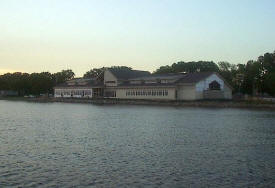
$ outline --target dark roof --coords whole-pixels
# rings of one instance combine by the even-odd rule
[[[153,75],[145,77],[141,77],[131,80],[140,80],[161,79],[176,79],[176,81],[171,83],[145,83],[143,82],[139,84],[133,83],[125,82],[119,85],[120,86],[161,86],[174,86],[181,83],[188,84],[193,84],[198,82],[208,77],[215,72],[199,72],[197,73],[189,73],[185,74],[179,73],[163,74]]]
[[[103,86],[103,83],[95,79],[90,79],[76,78],[78,79],[73,79],[57,85],[57,86],[54,87],[75,87],[73,88],[80,87],[99,87]]]
[[[156,87],[163,86],[175,86],[175,84],[171,83],[149,83],[135,84],[127,83],[123,83],[118,86],[120,87],[128,87],[143,86],[141,87],[146,86],[150,87],[154,86]]]
[[[174,79],[176,80],[183,77],[184,75],[185,74],[177,73],[168,73],[164,74],[152,74],[148,76],[140,77],[132,79],[129,80],[149,80],[164,79]]]
[[[215,72],[199,72],[197,73],[189,73],[185,74],[182,78],[177,81],[177,83],[196,83],[208,77]]]
[[[126,80],[135,78],[140,77],[150,76],[151,74],[150,72],[146,71],[133,70],[123,69],[115,69],[109,68],[108,70],[119,80]]]
[[[209,76],[215,72],[198,72],[196,73],[175,73],[157,74],[152,74],[148,76],[141,77],[137,77],[133,79],[129,79],[132,80],[151,80],[156,79],[154,80],[161,79],[173,79],[177,80],[176,83],[196,83],[203,79],[207,78]]]

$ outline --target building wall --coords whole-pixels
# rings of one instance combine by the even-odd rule
[[[118,89],[115,88],[105,88],[104,91],[104,97],[107,98],[117,98],[116,94],[116,90]]]
[[[57,88],[55,89],[54,90],[54,97],[62,97],[67,98],[71,97],[78,98],[89,98],[87,97],[91,98],[93,94],[93,92],[91,88],[89,89],[72,88]]]
[[[159,99],[168,100],[175,100],[175,93],[176,89],[174,88],[166,88],[160,87],[162,88],[120,88],[116,89],[116,98],[123,99],[148,99],[152,100],[154,99],[161,100]]]
[[[204,90],[208,90],[209,88],[209,84],[214,81],[217,81],[220,85],[222,91],[224,89],[224,85],[225,85],[223,80],[220,77],[213,73],[212,75],[201,81],[196,84],[196,91],[199,92],[203,92]]]
[[[224,87],[224,98],[227,99],[232,99],[232,89],[230,88],[225,84]]]
[[[228,86],[226,84],[219,76],[214,73],[212,75],[201,81],[196,84],[196,98],[197,100],[202,99],[204,99],[205,96],[209,96],[209,93],[208,95],[204,95],[204,91],[207,90],[209,90],[209,84],[214,81],[216,81],[220,84],[220,88],[223,93],[224,96],[222,97],[225,99],[232,99],[232,89]],[[220,98],[218,95],[217,96],[217,98]],[[213,94],[213,98],[215,97]]]
[[[117,86],[117,82],[118,82],[117,78],[108,70],[107,70],[105,71],[104,72],[104,85],[108,87],[108,86],[110,87]]]
[[[203,98],[206,99],[224,99],[224,91],[220,90],[205,90],[203,93]]]
[[[178,95],[177,99],[180,100],[195,100],[196,98],[196,90],[195,85],[190,85],[188,86],[179,86],[178,89],[177,95]]]

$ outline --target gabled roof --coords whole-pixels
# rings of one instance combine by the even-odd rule
[[[187,74],[182,78],[177,81],[177,83],[196,83],[208,77],[213,74],[216,74],[219,78],[223,80],[226,85],[232,89],[234,88],[218,73],[216,72],[198,72],[196,73],[189,73]]]
[[[213,74],[215,73],[213,72],[198,72],[196,73],[189,73],[185,74],[182,78],[177,81],[177,83],[196,83],[208,77]]]
[[[129,79],[130,81],[133,80],[145,80],[143,81],[150,80],[170,80],[175,80],[175,83],[196,83],[208,77],[212,74],[214,74],[214,72],[199,72],[195,73],[172,73],[160,74],[156,74],[148,76],[142,77],[138,77],[133,79]]]
[[[56,86],[55,87],[55,88],[72,87],[76,88],[79,87],[85,87],[83,88],[92,87],[97,87],[104,86],[102,85],[104,84],[99,81],[93,78],[86,79],[82,78],[77,78],[75,79],[69,80],[63,83],[59,84]]]
[[[123,83],[118,86],[119,87],[174,87],[177,86],[173,83],[149,83],[135,84],[127,83]]]
[[[154,80],[160,79],[167,80],[176,80],[182,78],[184,75],[180,73],[167,73],[165,74],[152,74],[148,76],[135,78],[129,80]]]
[[[135,78],[140,77],[150,76],[151,74],[150,72],[146,71],[133,70],[123,69],[118,69],[108,68],[109,71],[119,80],[126,80]]]

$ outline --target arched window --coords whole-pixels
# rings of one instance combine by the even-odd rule
[[[212,90],[220,90],[220,84],[216,81],[214,81],[209,84],[209,89]]]

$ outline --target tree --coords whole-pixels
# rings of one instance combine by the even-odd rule
[[[232,64],[228,62],[218,62],[219,70],[220,75],[223,76],[224,79],[232,86],[233,86],[233,88],[237,90],[238,88],[238,84],[236,82],[236,78],[238,71],[238,67],[234,64]]]
[[[83,76],[83,78],[96,78],[100,80],[103,80],[104,78],[103,76],[105,75],[103,74],[106,69],[108,69],[108,67],[103,67],[101,68],[94,68],[86,72]],[[123,66],[112,66],[109,68],[119,70],[132,70],[132,68],[131,67]]]
[[[219,67],[212,61],[205,61],[191,62],[187,62],[179,61],[181,62],[173,63],[170,67],[169,65],[160,67],[160,68],[155,71],[154,73],[172,73],[185,72],[189,73],[196,72],[217,72],[219,71]]]
[[[65,82],[65,81],[73,78],[74,77],[74,73],[70,69],[68,70],[64,70],[60,72],[54,74],[48,73],[50,72],[33,73],[31,74],[18,72],[14,73],[8,73],[0,76],[0,90],[12,90],[17,91],[20,95],[31,94],[38,95],[44,93],[51,93],[53,92],[53,88],[58,82],[61,83]]]
[[[40,95],[38,94],[48,93],[52,92],[52,91],[54,84],[54,80],[52,74],[51,74],[48,72],[42,72],[40,73],[33,73],[30,75],[31,89],[31,94]]]
[[[17,72],[15,73],[8,73],[1,76],[0,77],[0,90],[12,90],[17,91],[19,95],[31,94],[35,94],[37,95],[43,93],[47,93],[52,92],[53,87],[54,85],[54,81],[51,73],[47,72],[38,73],[34,73],[30,74],[26,73]]]
[[[100,76],[106,69],[107,68],[103,67],[101,68],[94,68],[86,72],[83,76],[83,78],[96,78]]]
[[[263,80],[264,85],[263,83],[266,92],[273,96],[275,96],[275,72],[271,72],[273,73],[266,74],[264,77],[264,82]]]
[[[69,80],[73,78],[74,78],[75,74],[71,69],[66,69],[68,70],[63,70],[60,72],[58,72],[53,75],[55,81],[55,85],[56,84],[64,83],[64,82]]]
[[[243,64],[238,64],[237,67],[237,72],[240,74],[244,74],[245,72],[246,67],[245,66],[247,65]]]
[[[269,72],[267,73],[275,72],[275,51],[273,54],[269,53],[265,53],[262,59],[262,63],[261,61],[264,71]]]
[[[154,74],[159,73],[157,74],[168,73],[172,73],[173,71],[172,67],[168,65],[164,66],[162,66],[155,71],[154,70]]]
[[[235,68],[235,65],[231,64],[228,62],[221,61],[223,62],[218,62],[218,64],[220,72],[230,72],[232,68]]]
[[[257,61],[249,60],[246,65],[244,77],[244,81],[242,90],[244,93],[251,94],[255,94],[257,89],[257,91],[260,91],[261,89],[261,64]]]

